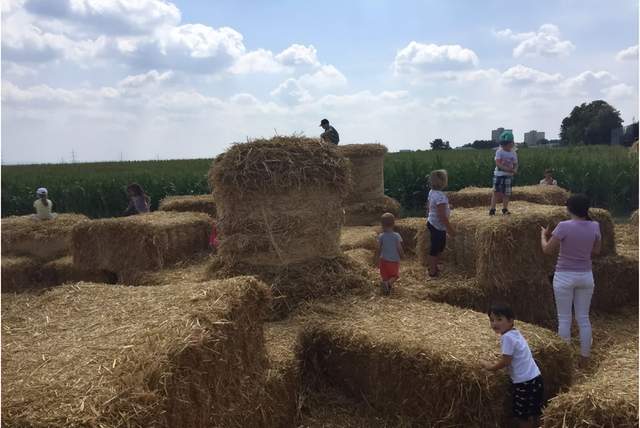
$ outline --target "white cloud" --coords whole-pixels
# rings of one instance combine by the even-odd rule
[[[510,40],[518,42],[518,44],[513,50],[513,55],[515,58],[526,57],[560,57],[568,55],[575,50],[575,46],[570,40],[562,40],[559,28],[555,25],[551,24],[542,24],[537,32],[532,32],[516,33],[510,29],[495,31],[493,32],[498,38]]]
[[[302,75],[299,80],[302,86],[312,89],[321,90],[343,87],[347,85],[347,79],[334,65],[323,65],[315,73]]]
[[[631,46],[618,52],[616,55],[616,60],[621,61],[636,61],[637,63],[638,57],[638,45],[634,45],[636,46]]]
[[[599,71],[595,72],[588,70],[576,76],[568,78],[559,84],[559,88],[563,95],[585,95],[591,93],[596,89],[612,82],[616,80],[615,76],[606,71]]]
[[[293,105],[306,103],[311,101],[313,98],[307,89],[303,87],[297,79],[289,78],[272,91],[271,91],[270,95],[286,105]]]
[[[455,105],[460,103],[460,99],[456,96],[448,96],[446,97],[442,97],[434,99],[431,105],[432,108],[439,109],[444,108]]]
[[[230,71],[235,74],[262,73],[277,73],[281,72],[285,69],[280,63],[276,61],[271,51],[263,49],[259,49],[245,54],[236,60],[235,64],[231,67]]]
[[[438,72],[453,71],[471,69],[477,66],[479,61],[477,55],[470,49],[464,48],[459,45],[446,45],[424,44],[413,41],[397,52],[393,65],[394,69],[396,75],[411,75]]]
[[[507,84],[512,85],[550,84],[553,83],[558,83],[562,78],[561,74],[557,73],[555,74],[551,74],[527,67],[520,64],[508,69],[502,73],[502,81]]]
[[[143,74],[133,75],[128,76],[118,82],[117,86],[124,88],[138,88],[145,87],[157,84],[161,82],[166,81],[172,78],[174,74],[172,71],[167,71],[163,73],[160,73],[156,70],[152,70],[148,72]]]
[[[24,6],[26,10],[33,14],[50,19],[58,19],[86,29],[90,29],[102,34],[148,34],[162,26],[174,26],[180,23],[181,17],[179,9],[171,2],[159,0],[112,1],[96,0],[27,0]]]
[[[632,97],[636,92],[633,87],[623,83],[621,83],[602,89],[601,91],[607,99],[612,100],[618,100]]]
[[[276,61],[285,66],[299,66],[301,65],[318,66],[319,64],[317,57],[317,49],[312,45],[306,46],[298,44],[293,44],[275,56]]]

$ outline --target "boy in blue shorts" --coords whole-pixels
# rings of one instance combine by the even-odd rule
[[[501,199],[503,204],[502,215],[509,215],[508,206],[514,176],[517,172],[518,166],[518,159],[514,149],[514,138],[511,131],[503,131],[499,138],[500,142],[500,148],[496,151],[495,158],[495,162],[496,166],[494,171],[493,184],[493,190],[489,215],[495,215],[496,209],[496,203],[497,199]]]

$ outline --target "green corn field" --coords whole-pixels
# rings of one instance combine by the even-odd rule
[[[125,209],[127,202],[125,187],[130,182],[140,183],[152,200],[152,209],[156,209],[160,200],[167,195],[202,194],[209,192],[206,176],[212,159],[178,160],[45,165],[2,166],[2,216],[27,214],[32,212],[36,188],[47,187],[56,212],[81,212],[93,218],[117,216]],[[573,192],[588,193],[595,206],[606,208],[618,215],[625,215],[638,207],[638,157],[622,147],[590,146],[591,147],[521,149],[517,151],[520,165],[515,185],[537,184],[546,168],[553,168],[559,184]],[[423,208],[427,174],[433,169],[446,169],[449,174],[449,190],[457,190],[469,186],[490,187],[494,162],[492,150],[448,150],[444,151],[424,151],[388,154],[385,161],[385,193],[401,202],[405,212],[413,213]]]

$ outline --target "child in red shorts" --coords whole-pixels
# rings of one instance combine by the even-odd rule
[[[395,220],[393,214],[389,213],[382,214],[381,221],[383,232],[377,237],[377,247],[374,259],[374,263],[379,265],[381,277],[381,290],[383,295],[389,295],[393,286],[399,275],[399,266],[400,258],[404,256],[401,235],[393,231]]]

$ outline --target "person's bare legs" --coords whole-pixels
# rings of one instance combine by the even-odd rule
[[[393,277],[386,281],[387,282],[390,288],[394,288],[393,287],[398,278],[397,277]]]
[[[437,260],[438,260],[437,256],[428,255],[427,257],[428,273],[430,276],[435,276],[437,273]]]
[[[504,195],[502,199],[503,209],[508,210],[508,205],[510,197],[505,195]]]
[[[497,197],[497,192],[493,191],[495,192],[492,192],[491,203],[490,208],[491,210],[495,210]]]

